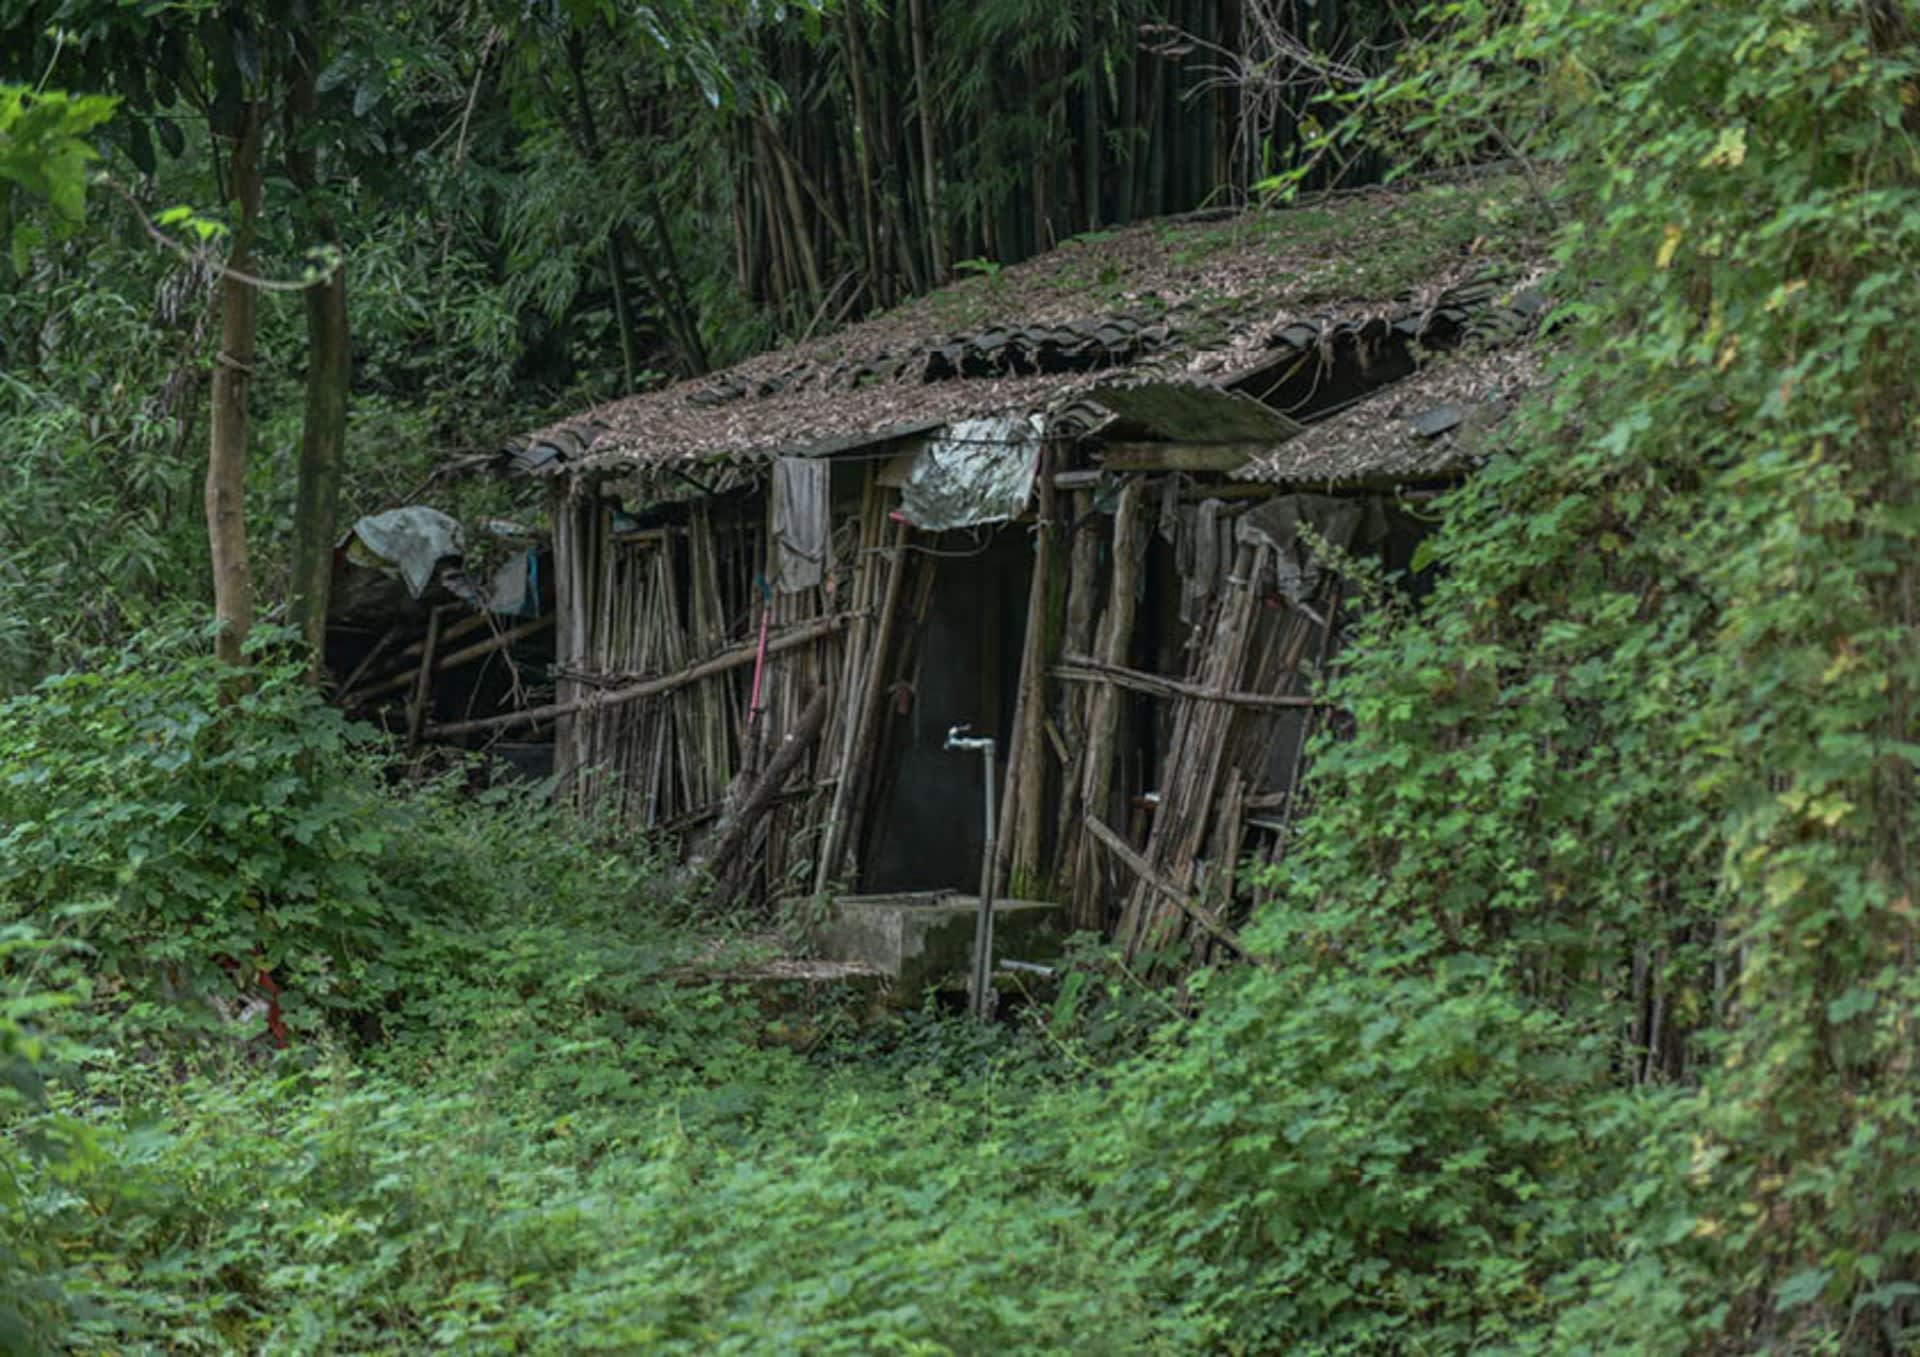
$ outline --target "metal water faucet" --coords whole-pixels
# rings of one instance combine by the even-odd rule
[[[993,738],[969,736],[970,724],[951,726],[946,737],[945,750],[980,754],[983,759],[985,794],[985,836],[981,867],[972,973],[969,986],[969,1007],[975,1017],[984,1020],[991,1017],[993,1005],[992,977],[993,921],[992,898],[997,826],[995,766],[996,747]]]

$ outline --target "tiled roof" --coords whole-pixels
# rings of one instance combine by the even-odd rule
[[[1425,245],[1422,236],[1439,202],[1456,216],[1507,190],[1497,184],[1468,190],[1369,191],[1316,206],[1138,226],[1073,243],[1019,266],[978,276],[832,336],[758,356],[720,373],[612,402],[519,439],[508,451],[517,470],[534,474],[652,478],[687,474],[701,480],[778,455],[817,455],[876,443],[978,415],[1051,411],[1097,399],[1101,386],[1172,381],[1251,394],[1285,413],[1298,391],[1321,389],[1301,365],[1391,349],[1400,369],[1373,372],[1384,380],[1410,371],[1408,354],[1526,328],[1538,306],[1529,298],[1515,305],[1513,287],[1531,275],[1524,242],[1490,246],[1484,237]],[[1319,446],[1312,430],[1284,448]]]
[[[1439,356],[1410,378],[1382,387],[1318,422],[1232,473],[1234,479],[1278,484],[1336,487],[1366,482],[1407,483],[1448,479],[1470,469],[1477,458],[1481,436],[1508,411],[1518,398],[1541,381],[1542,357],[1534,346],[1518,343]]]

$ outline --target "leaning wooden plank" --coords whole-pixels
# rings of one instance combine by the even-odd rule
[[[738,646],[677,672],[598,695],[493,717],[429,727],[424,733],[427,737],[444,738],[547,721],[591,708],[605,709],[663,694],[755,661],[758,642]],[[838,614],[770,639],[766,650],[770,656],[816,640],[844,625],[847,614]]]
[[[378,639],[373,646],[339,685],[336,691],[342,693],[350,692],[391,644],[398,639],[402,631],[401,623],[387,629]]]
[[[1081,653],[1096,644],[1095,619],[1102,520],[1095,515],[1092,490],[1078,490],[1072,496],[1071,546],[1068,555],[1068,587],[1062,650]],[[1056,818],[1054,872],[1057,881],[1071,876],[1071,854],[1076,844],[1084,772],[1083,763],[1091,693],[1069,690],[1060,694],[1060,716],[1072,738],[1063,741],[1072,753],[1062,755],[1061,793]]]
[[[431,662],[434,672],[442,672],[456,668],[538,633],[554,625],[553,615],[528,622],[435,659]],[[416,681],[420,667],[373,684],[358,692],[350,693],[340,699],[340,706],[356,706],[393,692],[400,691]],[[436,646],[449,639],[449,631],[442,631],[436,639]]]
[[[1051,457],[1043,450],[1038,483],[1036,541],[1010,745],[1007,751],[1008,777],[999,828],[995,888],[996,893],[1007,893],[1010,883],[1022,893],[1036,889],[1041,872],[1043,810],[1046,773],[1043,727],[1046,711],[1049,630],[1051,593],[1054,587],[1057,498],[1049,477]]]
[[[894,644],[905,573],[907,524],[897,525],[887,563],[886,585],[877,627],[871,635],[868,652],[862,656],[863,672],[858,681],[859,705],[855,714],[855,737],[849,762],[837,772],[850,793],[849,799],[828,827],[834,850],[828,861],[837,877],[844,872],[848,880],[859,867],[857,856],[870,798],[866,792],[875,780],[875,757],[882,729],[887,696],[884,678]]]
[[[828,891],[839,867],[855,777],[852,772],[862,723],[863,699],[868,676],[869,638],[874,628],[874,607],[878,592],[876,572],[883,556],[890,572],[900,553],[883,550],[888,533],[885,503],[874,465],[867,465],[858,522],[858,553],[852,579],[852,608],[854,620],[847,636],[841,663],[842,685],[827,747],[827,769],[838,778],[825,821],[819,827],[821,849],[814,861],[814,892]],[[907,528],[903,521],[894,528],[893,538],[898,544]]]
[[[492,615],[482,610],[473,614],[456,623],[442,627],[439,637],[439,644],[444,645],[486,625]],[[424,646],[424,641],[416,641],[396,653],[395,660],[411,659],[421,654]]]
[[[1164,697],[1185,697],[1227,705],[1270,710],[1306,708],[1317,704],[1320,699],[1304,694],[1263,694],[1213,688],[1100,661],[1087,656],[1067,655],[1052,671],[1053,676],[1066,681],[1113,684],[1136,691]]]
[[[1098,817],[1088,813],[1083,822],[1088,831],[1143,883],[1172,901],[1198,925],[1218,941],[1244,957],[1252,957],[1233,929],[1223,924],[1206,908],[1160,876],[1148,862]]]

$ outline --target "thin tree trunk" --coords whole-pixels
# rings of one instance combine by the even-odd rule
[[[859,183],[853,186],[859,206],[859,227],[866,257],[866,273],[869,288],[879,286],[882,273],[879,246],[878,211],[875,203],[878,188],[873,161],[873,123],[863,75],[864,51],[858,25],[859,6],[851,4],[845,8],[848,77],[854,112],[853,133]],[[875,304],[884,305],[879,295]]]
[[[926,230],[929,248],[929,267],[932,281],[936,286],[948,277],[948,266],[944,215],[941,202],[939,166],[934,119],[935,101],[929,74],[927,49],[929,45],[925,0],[910,0],[911,35],[915,85],[925,187]]]
[[[261,193],[259,160],[263,136],[262,108],[257,101],[242,105],[229,168],[230,189],[239,213],[227,262],[230,272],[222,281],[222,334],[212,377],[210,454],[204,490],[213,575],[215,612],[219,627],[214,645],[218,658],[237,665],[253,621],[254,605],[245,516],[245,487],[248,444],[248,395],[255,361],[256,301],[253,285],[234,275],[250,273]]]
[[[1081,64],[1084,82],[1081,103],[1082,206],[1081,229],[1090,231],[1099,227],[1102,215],[1101,208],[1100,171],[1102,162],[1100,76],[1096,55],[1095,18],[1090,12],[1082,20]]]
[[[615,228],[608,240],[605,249],[623,363],[624,391],[631,391],[637,382],[639,367],[636,341],[633,331],[633,310],[625,269],[624,226]],[[585,35],[578,28],[569,34],[566,49],[576,108],[578,145],[589,164],[598,166],[602,158],[596,123],[585,77]]]
[[[303,294],[309,339],[304,425],[297,479],[288,617],[306,647],[311,678],[318,683],[324,672],[325,635],[341,483],[343,475],[350,378],[349,322],[344,261],[337,261],[331,275],[308,286]],[[314,33],[305,28],[296,35],[296,67],[288,103],[288,166],[292,180],[305,196],[315,228],[328,243],[338,247],[337,231],[330,216],[318,202],[317,156],[311,145],[302,145],[299,132],[313,120],[321,55]]]

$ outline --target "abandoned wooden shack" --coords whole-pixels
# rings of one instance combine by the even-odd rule
[[[983,843],[979,762],[944,750],[948,729],[963,724],[1000,742],[997,890],[1067,902],[1075,927],[1113,931],[1132,951],[1189,942],[1202,953],[1236,945],[1235,863],[1283,852],[1314,708],[1315,677],[1334,654],[1347,597],[1328,548],[1406,571],[1426,525],[1422,501],[1472,469],[1479,434],[1536,375],[1527,339],[1546,307],[1523,249],[1493,251],[1470,228],[1428,239],[1435,215],[1485,201],[1456,188],[1450,197],[1374,192],[1298,209],[1151,225],[1069,244],[1021,268],[992,272],[839,334],[606,406],[517,441],[508,453],[517,472],[551,480],[556,691],[543,706],[429,728],[428,738],[479,742],[532,727],[553,730],[556,767],[573,795],[640,825],[692,838],[751,799],[749,822],[711,865],[727,890],[773,896],[973,888]]]

